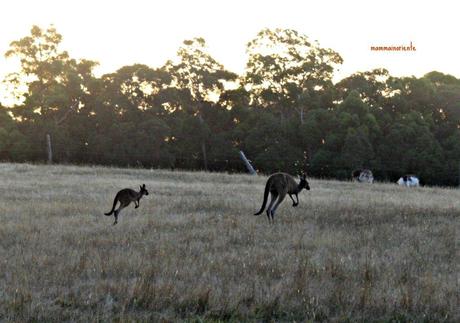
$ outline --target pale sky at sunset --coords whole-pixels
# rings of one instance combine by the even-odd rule
[[[454,1],[439,0],[435,1],[327,1],[285,0],[281,1],[261,0],[234,0],[230,1],[190,0],[149,1],[145,0],[115,1],[82,0],[76,1],[41,0],[16,0],[2,3],[0,26],[0,80],[7,71],[15,70],[15,66],[3,56],[11,42],[29,34],[32,24],[46,28],[52,23],[64,38],[62,46],[72,57],[96,60],[100,63],[97,74],[112,72],[123,66],[138,63],[159,67],[168,59],[172,58],[184,39],[200,36],[206,40],[210,53],[230,70],[242,74],[246,63],[245,46],[262,28],[291,28],[307,35],[312,40],[318,40],[321,46],[331,48],[340,53],[345,61],[336,79],[347,76],[354,72],[380,67],[387,68],[392,75],[420,76],[434,69],[460,78],[460,64],[458,60],[460,49],[457,33],[459,28],[458,9]],[[370,45],[408,45],[412,40],[417,52],[371,52]]]

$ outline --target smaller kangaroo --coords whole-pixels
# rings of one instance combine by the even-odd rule
[[[298,194],[303,188],[310,190],[309,184],[304,173],[300,175],[300,182],[297,184],[294,178],[290,175],[286,173],[276,173],[271,175],[268,179],[265,187],[263,203],[261,209],[253,215],[260,215],[264,211],[267,201],[269,192],[271,195],[271,200],[266,212],[269,221],[274,222],[274,215],[278,206],[284,199],[288,194],[293,202],[293,207],[296,207],[299,203]],[[292,195],[295,195],[297,202],[294,199]]]
[[[112,210],[107,213],[103,213],[107,216],[114,214],[115,220],[114,225],[118,224],[118,216],[121,210],[129,205],[131,202],[135,202],[135,208],[139,208],[139,202],[143,195],[147,195],[149,194],[144,184],[140,187],[140,191],[138,192],[128,188],[120,190],[116,195],[114,200]],[[116,211],[115,209],[117,202],[121,202],[119,207]]]

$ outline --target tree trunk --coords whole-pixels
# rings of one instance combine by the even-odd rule
[[[205,171],[208,171],[207,155],[206,148],[205,140],[203,139],[202,138],[201,145],[202,152],[203,158],[203,162]],[[198,117],[201,125],[204,125],[204,121],[200,113],[198,113]]]
[[[52,164],[52,152],[51,139],[50,134],[46,134],[47,150],[47,162],[48,164]]]
[[[205,142],[206,141],[202,140],[201,145],[202,150],[203,158],[204,167],[205,171],[208,171],[207,158],[206,147]]]

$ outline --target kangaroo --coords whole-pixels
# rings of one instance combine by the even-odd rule
[[[373,183],[374,178],[371,170],[367,169],[357,169],[352,172],[352,180],[355,181],[365,183]]]
[[[296,207],[299,203],[298,194],[303,188],[310,190],[309,184],[304,173],[300,175],[300,182],[297,184],[294,178],[290,175],[286,173],[275,173],[270,176],[266,183],[263,202],[261,209],[253,215],[260,215],[264,211],[267,201],[269,192],[271,195],[271,200],[267,209],[266,212],[269,221],[274,222],[274,215],[279,204],[285,199],[286,195],[289,195],[293,203],[292,207]],[[294,200],[293,195],[296,197],[297,201]]]
[[[140,187],[140,191],[138,192],[128,188],[120,190],[116,195],[114,200],[112,210],[107,213],[103,213],[107,216],[114,214],[115,220],[114,225],[118,224],[118,216],[121,210],[126,207],[132,202],[136,203],[135,204],[135,208],[139,208],[139,202],[142,196],[149,194],[144,184]],[[121,202],[119,207],[116,211],[115,209],[117,202]]]

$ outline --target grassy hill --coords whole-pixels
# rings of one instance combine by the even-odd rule
[[[428,188],[406,189],[393,184],[364,184],[310,179],[311,191],[304,191],[299,195],[300,205],[294,209],[287,198],[279,208],[272,226],[264,215],[251,215],[260,208],[266,177],[194,172],[175,172],[156,170],[14,164],[0,164],[0,320],[30,321],[159,320],[173,321],[189,319],[215,320],[338,321],[348,320],[460,321],[459,271],[460,193],[457,189]],[[133,204],[121,212],[118,226],[112,226],[113,218],[102,215],[110,210],[116,191],[126,187],[137,189],[143,182],[151,194],[142,199],[137,210]]]

